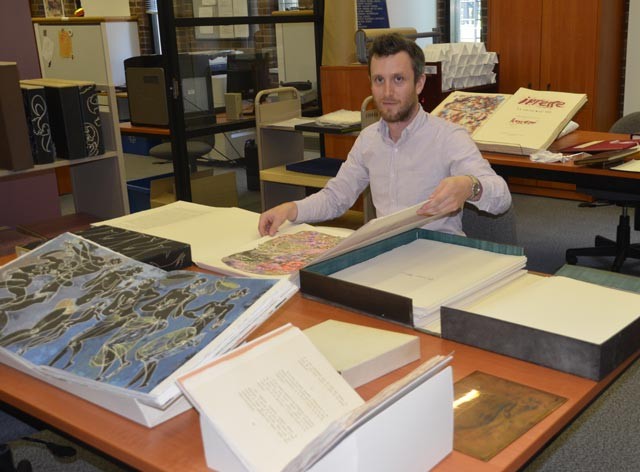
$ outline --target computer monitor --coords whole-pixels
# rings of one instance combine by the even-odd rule
[[[210,69],[208,56],[196,54],[179,54],[179,62],[184,113],[187,126],[204,126],[215,123],[215,113]]]
[[[124,60],[129,102],[130,115],[132,124],[137,125],[168,126],[169,122],[164,73],[164,58],[159,55],[143,55]],[[185,122],[188,127],[205,126],[215,124],[215,114],[208,57],[199,55],[181,54],[179,58],[179,62]]]
[[[250,53],[236,54],[227,56],[227,93],[241,93],[243,99],[254,99],[257,93],[262,90],[270,88],[269,73],[269,53]]]

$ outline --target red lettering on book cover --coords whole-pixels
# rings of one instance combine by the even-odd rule
[[[566,103],[562,101],[558,100],[552,101],[541,99],[531,97],[527,97],[517,102],[520,104],[530,105],[542,107],[547,108],[560,108],[564,107]]]
[[[536,124],[536,121],[528,120],[523,120],[515,118],[513,118],[511,119],[511,123],[512,123],[520,125],[527,125]]]

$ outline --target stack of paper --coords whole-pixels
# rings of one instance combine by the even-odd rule
[[[500,320],[571,338],[579,339],[598,346],[610,339],[640,316],[640,295],[560,276],[529,278],[530,282],[523,286],[506,289],[498,296],[491,296],[463,306],[465,310]]]
[[[408,297],[413,300],[413,309],[414,325],[432,332],[439,333],[439,323],[440,307],[444,305],[452,306],[493,289],[524,274],[526,256],[514,256],[425,239],[419,239],[381,254],[376,257],[331,274],[334,278]]]
[[[236,346],[296,291],[295,286],[284,280],[274,280],[218,277],[193,271],[166,271],[128,258],[75,235],[65,233],[0,268],[0,361],[147,426],[153,426],[189,408],[174,382],[176,377]]]
[[[484,43],[474,42],[466,42],[462,43],[443,43],[427,45],[424,49],[425,62],[442,62],[442,91],[479,86],[496,82],[496,75],[493,70],[498,60],[496,52],[487,52]]]
[[[305,334],[351,386],[355,388],[420,358],[420,344],[417,336],[332,320],[328,320],[305,330]]]
[[[361,111],[353,111],[343,109],[325,114],[317,118],[316,121],[318,124],[332,126],[352,126],[360,123],[361,119]]]

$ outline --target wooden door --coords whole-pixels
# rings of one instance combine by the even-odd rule
[[[487,46],[489,51],[496,51],[499,55],[500,66],[499,89],[501,93],[513,93],[520,87],[539,89],[540,85],[540,57],[542,22],[542,10],[543,0],[488,0],[488,37]]]
[[[566,92],[586,93],[589,101],[574,118],[584,129],[592,129],[593,101],[595,97],[594,85],[597,44],[598,6],[599,0],[566,0],[560,1],[544,0],[542,15],[541,72],[541,89]]]
[[[541,67],[541,88],[549,90],[587,94],[588,102],[573,119],[584,129],[606,131],[617,117],[621,64],[621,47],[623,12],[623,0],[544,0],[543,8]]]
[[[595,64],[599,0],[544,0],[542,13],[541,86],[542,90],[583,93],[590,94],[593,90]]]

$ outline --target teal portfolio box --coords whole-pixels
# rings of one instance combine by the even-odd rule
[[[332,258],[308,266],[300,271],[300,288],[303,295],[319,299],[370,315],[437,334],[437,320],[435,331],[418,321],[415,313],[416,305],[411,297],[338,278],[335,274],[358,264],[364,263],[419,240],[436,242],[459,247],[479,250],[485,253],[500,256],[509,256],[508,267],[503,275],[507,279],[521,273],[527,261],[522,248],[417,228],[396,235]],[[374,269],[391,278],[399,274],[385,273],[390,270],[386,264]],[[476,280],[470,290],[479,289],[485,282]],[[432,306],[427,316],[433,319],[437,318]],[[425,280],[424,290],[429,290],[430,280]],[[435,293],[435,299],[439,299],[440,295]],[[442,299],[447,299],[447,295],[442,295]],[[424,264],[428,265],[429,261],[425,259]],[[405,275],[408,280],[412,277]]]

